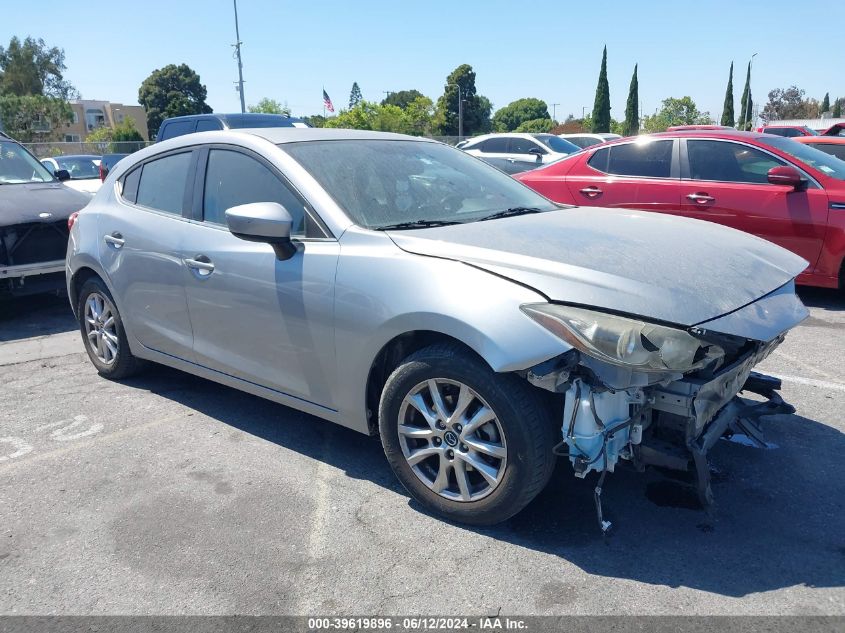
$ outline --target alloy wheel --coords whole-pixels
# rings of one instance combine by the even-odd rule
[[[119,349],[119,340],[115,320],[115,309],[111,302],[100,293],[92,292],[88,297],[85,304],[84,319],[86,341],[93,354],[103,363],[108,366],[113,364],[117,357]]]

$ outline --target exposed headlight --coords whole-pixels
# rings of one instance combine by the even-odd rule
[[[725,352],[716,346],[707,344],[683,330],[654,324],[638,320],[570,306],[546,303],[521,305],[522,311],[541,325],[583,353],[611,364],[646,372],[687,371],[700,367],[715,357],[722,356]]]

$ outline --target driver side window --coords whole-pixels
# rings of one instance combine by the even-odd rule
[[[304,201],[287,187],[285,183],[265,165],[251,157],[236,151],[217,149],[211,149],[208,154],[203,201],[203,217],[205,222],[226,226],[225,210],[238,205],[260,202],[276,202],[282,205],[290,214],[293,220],[291,235],[303,237],[306,233],[306,214]]]

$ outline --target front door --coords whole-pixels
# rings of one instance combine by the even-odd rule
[[[205,175],[202,191],[202,221],[194,225],[189,238],[183,244],[182,256],[191,271],[191,280],[185,287],[194,335],[194,352],[197,363],[220,372],[323,406],[332,407],[330,389],[334,382],[335,351],[334,344],[334,282],[339,252],[339,243],[325,234],[306,209],[306,203],[271,166],[255,155],[232,149],[212,148],[200,165]],[[226,227],[225,209],[252,202],[277,202],[286,208],[294,219],[293,236],[299,243],[299,250],[291,259],[279,262],[269,244],[247,242],[232,235]]]
[[[825,236],[828,212],[828,200],[826,192],[811,182],[806,191],[794,191],[791,187],[768,183],[767,173],[771,168],[787,164],[783,160],[750,145],[725,140],[689,139],[686,143],[687,163],[684,167],[681,191],[681,213],[686,216],[719,223],[753,234],[779,245],[799,255],[808,261],[812,270],[817,262]]]

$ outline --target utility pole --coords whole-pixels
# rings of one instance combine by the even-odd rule
[[[458,133],[459,141],[463,136],[463,103],[461,89],[460,85],[457,83],[451,83],[446,86],[456,86],[458,91]]]
[[[561,104],[557,103],[552,103],[553,111],[553,115],[552,117],[553,121],[556,121],[556,106]]]
[[[243,84],[244,84],[242,68],[241,47],[242,42],[240,41],[237,8],[237,0],[233,0],[234,8],[236,35],[236,42],[233,46],[235,47],[238,67],[239,80],[238,81],[238,90],[240,98],[241,109],[241,113],[246,112],[245,104],[245,100]]]

